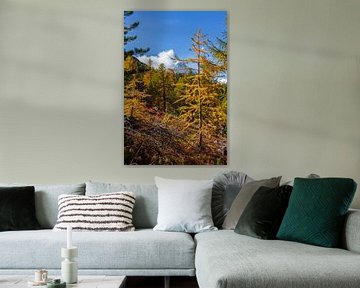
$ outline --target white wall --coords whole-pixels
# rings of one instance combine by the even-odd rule
[[[208,178],[223,170],[241,170],[256,178],[283,175],[285,179],[314,172],[324,176],[336,176],[353,177],[360,185],[360,32],[360,1],[317,0],[307,1],[273,0],[165,0],[120,0],[116,1],[86,0],[0,0],[0,182],[24,182],[67,183],[89,180],[152,182],[154,176],[193,178]],[[122,12],[123,10],[160,9],[225,9],[229,11],[230,54],[229,165],[224,167],[127,167],[123,165],[122,84]],[[359,191],[354,206],[360,207]]]

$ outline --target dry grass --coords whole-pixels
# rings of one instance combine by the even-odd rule
[[[203,145],[199,148],[194,131],[190,128],[184,130],[184,123],[178,118],[174,116],[165,115],[161,113],[156,113],[143,107],[141,112],[132,117],[126,116],[124,122],[125,164],[132,165],[226,165],[226,139],[219,136],[215,137],[205,133],[204,132],[202,141]]]

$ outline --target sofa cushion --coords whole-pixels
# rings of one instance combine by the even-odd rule
[[[214,179],[214,184],[212,190],[212,204],[211,202],[213,222],[216,227],[221,228],[224,221],[225,217],[229,210],[234,200],[239,192],[241,188],[245,183],[252,179],[246,174],[241,172],[235,171],[228,171],[217,174]]]
[[[234,231],[237,233],[263,239],[275,239],[277,233],[286,210],[293,186],[285,185],[280,187],[274,188],[260,187],[253,196],[242,214],[238,222]]]
[[[213,223],[211,212],[211,203],[213,180],[190,180],[168,179],[159,177],[155,177],[155,181],[158,188],[158,193],[159,211],[157,219],[157,224],[154,228],[154,230],[183,232],[194,233],[209,231],[217,229]]]
[[[359,234],[360,228],[360,210],[358,209],[350,209],[347,214],[345,220],[344,227],[342,235],[341,240],[342,247],[348,250],[355,252],[360,253],[360,232]]]
[[[249,182],[243,185],[233,202],[230,209],[227,214],[222,225],[224,229],[230,229],[234,230],[237,223],[242,213],[252,197],[258,189],[262,186],[272,188],[278,187],[281,179],[281,175],[280,177],[275,177],[268,179],[258,180]]]
[[[40,226],[36,218],[35,211],[34,186],[29,186],[27,187],[0,187],[0,231],[20,230],[24,230],[39,229]]]
[[[46,229],[53,228],[56,223],[57,219],[58,211],[58,197],[62,194],[85,195],[85,183],[78,184],[52,185],[30,184],[25,184],[27,185],[17,183],[13,184],[4,183],[0,183],[0,187],[19,186],[35,186],[35,201],[36,215],[37,219],[40,224],[41,228]]]
[[[124,191],[130,191],[134,193],[136,200],[133,212],[133,223],[136,229],[145,228],[152,228],[156,225],[157,221],[158,205],[158,197],[157,188],[155,184],[130,184],[112,183],[92,182],[90,181],[86,183],[86,195],[94,195],[113,192]]]
[[[289,201],[289,205],[277,235],[278,239],[300,242],[315,245],[327,247],[336,247],[339,245],[340,237],[346,215],[355,193],[356,188],[356,184],[352,179],[346,178],[321,178],[315,179],[295,178],[293,190]]]
[[[57,222],[53,230],[57,231],[66,230],[69,225],[71,226],[74,231],[119,231],[133,231],[134,227],[132,221],[132,213],[135,201],[135,198],[132,192],[121,191],[123,192],[106,193],[101,195],[83,196],[62,194],[64,195],[59,196],[59,213]]]
[[[357,287],[360,282],[360,254],[341,249],[319,247],[295,242],[275,240],[264,240],[237,234],[229,230],[221,230],[212,232],[197,234],[195,240],[197,246],[196,251],[195,264],[197,279],[200,288],[261,288],[265,287],[288,288],[303,288],[307,287],[316,288],[350,288]]]
[[[195,245],[191,236],[185,233],[171,232],[160,232],[149,229],[130,232],[72,232],[73,245],[78,247],[78,255],[77,260],[79,270],[94,270],[98,269],[139,270],[144,269],[148,270],[165,269],[194,269]],[[60,253],[62,247],[66,247],[66,231],[57,232],[50,230],[38,230],[32,231],[1,232],[0,240],[0,269],[29,269],[34,270],[40,267],[45,267],[50,270],[55,269],[60,269],[62,259]]]

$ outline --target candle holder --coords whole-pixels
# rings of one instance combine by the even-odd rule
[[[67,283],[68,284],[78,283],[77,282],[78,274],[77,263],[74,258],[78,256],[78,251],[77,247],[72,247],[70,248],[61,248],[61,256],[66,259],[64,259],[61,264],[61,279]]]

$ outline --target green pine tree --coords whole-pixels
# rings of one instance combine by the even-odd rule
[[[138,21],[132,23],[128,25],[126,25],[125,21],[127,17],[131,16],[135,12],[131,11],[124,11],[124,60],[125,58],[126,60],[127,56],[137,55],[142,55],[146,53],[151,49],[147,48],[135,48],[130,50],[126,50],[125,48],[128,43],[136,40],[138,36],[134,35],[129,35],[130,32],[138,27],[140,23]]]

